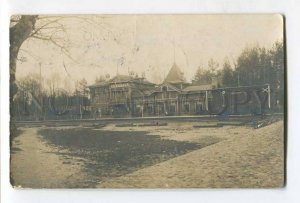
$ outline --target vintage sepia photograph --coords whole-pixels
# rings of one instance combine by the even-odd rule
[[[286,71],[284,25],[284,17],[279,14],[226,14],[205,15],[195,14],[107,15],[12,15],[10,21],[10,47],[9,52],[10,84],[10,183],[15,188],[197,188],[279,188],[285,185],[286,102],[285,79]]]

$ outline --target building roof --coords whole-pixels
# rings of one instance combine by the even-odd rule
[[[132,96],[135,97],[139,97],[148,96],[152,93],[151,89],[136,89],[136,88],[132,90]]]
[[[140,77],[134,77],[126,75],[116,75],[116,76],[107,81],[100,82],[90,86],[88,87],[99,87],[108,85],[114,83],[120,83],[133,82],[143,84],[154,85],[154,84],[148,81],[144,78]]]
[[[164,82],[171,83],[186,83],[186,81],[184,77],[184,74],[183,73],[177,65],[178,64],[174,63],[164,81]]]
[[[213,85],[198,85],[196,86],[189,86],[184,89],[183,88],[183,92],[195,92],[209,90],[213,89]]]
[[[161,88],[165,86],[168,87],[169,91],[175,91],[180,92],[180,90],[178,88],[171,84],[165,82],[161,84],[156,86],[154,90],[152,91],[155,92],[161,92]]]
[[[102,87],[107,85],[110,83],[107,81],[102,81],[104,82],[99,82],[92,85],[87,86],[90,88],[98,87]]]

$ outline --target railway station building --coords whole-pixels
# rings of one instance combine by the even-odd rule
[[[128,117],[135,116],[139,117],[150,116],[188,115],[199,114],[204,114],[206,91],[216,88],[216,85],[211,84],[207,85],[200,85],[196,86],[186,82],[184,75],[178,66],[174,63],[166,77],[161,84],[155,84],[148,81],[142,77],[123,75],[117,75],[108,81],[102,82],[89,86],[90,91],[92,112],[98,116]]]
[[[269,111],[274,104],[271,94],[270,85],[267,84],[263,85],[239,87],[227,87],[219,88],[216,80],[210,84],[196,85],[186,82],[184,75],[178,66],[174,63],[166,77],[161,84],[155,84],[148,81],[145,78],[136,76],[118,75],[107,81],[98,83],[90,86],[91,112],[94,117],[144,117],[173,116],[196,115],[203,115],[212,114],[216,115],[225,114],[262,114],[265,110]]]

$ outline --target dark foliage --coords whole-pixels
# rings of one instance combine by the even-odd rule
[[[65,151],[58,154],[65,156],[85,158],[85,171],[90,174],[91,179],[82,184],[87,187],[91,186],[95,180],[91,180],[97,178],[97,182],[105,180],[109,178],[120,176],[134,171],[186,153],[193,150],[198,149],[217,142],[217,140],[206,141],[202,144],[199,144],[162,139],[158,136],[154,135],[147,135],[146,132],[129,132],[101,131],[90,129],[82,129],[78,128],[74,129],[57,130],[45,129],[40,131],[41,135],[52,145],[57,146],[63,149],[68,149],[68,152]]]

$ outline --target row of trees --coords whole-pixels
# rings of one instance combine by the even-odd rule
[[[26,76],[17,80],[18,91],[19,89],[21,93],[22,91],[29,92],[37,97],[44,96],[54,96],[58,90],[59,89],[63,89],[63,90],[66,94],[70,96],[74,95],[81,96],[88,96],[88,92],[89,90],[87,86],[87,82],[85,78],[82,79],[75,82],[75,89],[71,88],[71,84],[65,82],[64,86],[63,84],[62,86],[61,81],[58,74],[54,74],[52,78],[50,79],[46,79],[46,80],[42,77],[36,74],[30,74]]]
[[[40,76],[36,74],[32,74],[17,80],[18,90],[13,100],[14,107],[13,111],[15,115],[17,115],[20,120],[22,116],[30,115],[32,118],[30,119],[42,119],[49,115],[46,113],[51,111],[53,115],[61,114],[65,113],[67,109],[72,109],[72,114],[79,115],[83,115],[89,105],[87,82],[84,78],[82,80],[76,81],[75,90],[70,89],[70,84],[65,84],[64,88],[61,88],[60,85],[59,77],[52,77],[52,79],[45,79]],[[55,73],[54,76],[58,76]]]
[[[211,84],[215,78],[216,79],[219,87],[242,86],[259,85],[268,83],[277,87],[283,90],[284,80],[284,49],[283,42],[276,42],[271,49],[267,49],[259,46],[245,48],[235,61],[231,64],[228,58],[225,59],[221,68],[220,68],[218,63],[212,59],[209,60],[207,68],[199,67],[195,75],[193,82],[195,84]]]

